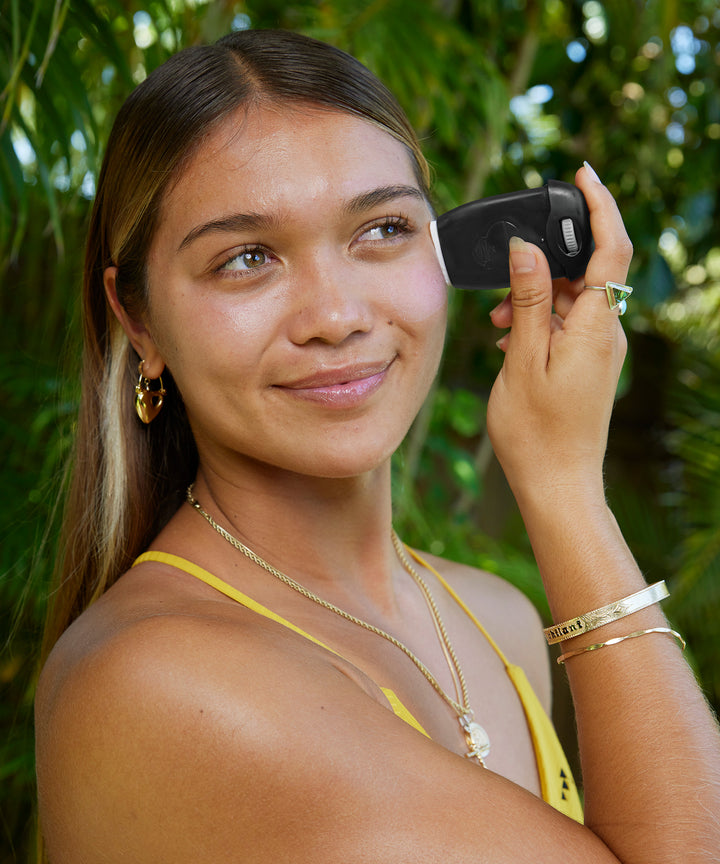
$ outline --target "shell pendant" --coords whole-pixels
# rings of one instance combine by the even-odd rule
[[[484,760],[489,754],[491,747],[488,734],[482,726],[474,721],[472,714],[466,714],[459,717],[459,721],[465,735],[469,751],[466,755],[466,758],[477,758],[481,765],[486,768]]]

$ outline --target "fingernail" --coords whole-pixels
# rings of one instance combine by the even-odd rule
[[[495,343],[496,347],[502,351],[506,351],[507,349],[509,338],[509,333],[507,333],[502,337]]]
[[[519,274],[528,273],[535,269],[536,263],[534,252],[524,240],[518,237],[514,236],[509,240],[510,264],[512,272]]]
[[[586,160],[583,164],[588,174],[588,176],[594,181],[601,184],[601,180],[595,171],[590,164]]]

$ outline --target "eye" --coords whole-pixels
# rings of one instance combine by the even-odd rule
[[[254,247],[248,248],[234,255],[218,268],[218,272],[240,272],[254,270],[258,269],[271,262],[271,255],[260,247]]]
[[[380,241],[393,240],[409,232],[409,225],[408,220],[404,217],[396,216],[398,217],[388,217],[370,227],[362,234],[362,238],[371,241]]]

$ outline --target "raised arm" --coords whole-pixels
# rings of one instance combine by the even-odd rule
[[[494,323],[513,328],[503,344],[507,356],[491,396],[488,417],[490,436],[522,512],[556,623],[620,600],[646,585],[605,501],[602,470],[610,413],[626,346],[617,310],[611,310],[605,293],[583,287],[625,281],[632,250],[611,194],[584,168],[576,178],[588,201],[596,247],[584,280],[556,289],[553,314],[553,292],[547,264],[539,250],[520,242],[511,250],[512,298],[494,311]],[[586,823],[625,864],[716,861],[720,856],[720,741],[716,724],[674,639],[667,632],[653,632],[596,650],[574,654],[565,660],[576,710],[585,795]],[[562,643],[565,654],[635,632],[668,626],[657,603],[646,609]]]

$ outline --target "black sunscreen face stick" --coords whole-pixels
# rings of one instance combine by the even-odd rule
[[[440,216],[430,227],[438,258],[448,283],[460,289],[500,289],[509,287],[509,240],[513,235],[541,247],[549,262],[552,278],[566,277],[571,280],[583,276],[593,248],[588,208],[583,195],[575,185],[551,180],[543,187],[484,198],[453,209]]]

